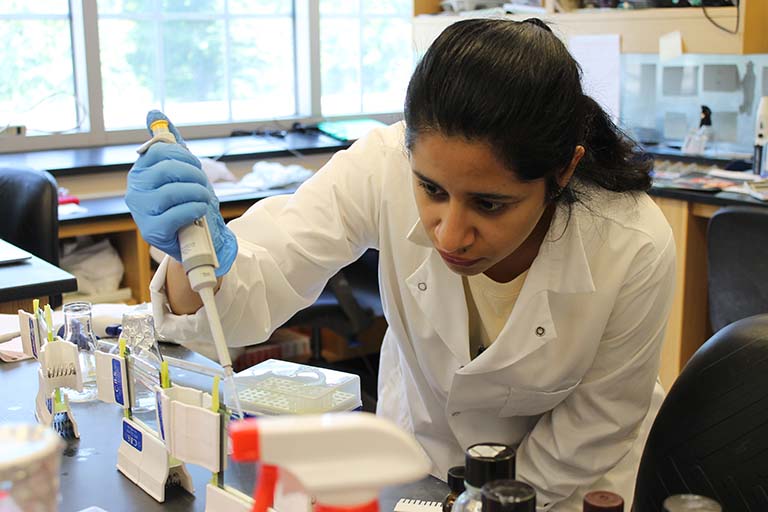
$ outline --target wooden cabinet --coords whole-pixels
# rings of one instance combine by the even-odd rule
[[[709,21],[701,8],[663,8],[630,10],[610,9],[579,10],[568,12],[552,12],[539,16],[552,24],[553,31],[565,38],[575,35],[606,34],[621,34],[621,52],[626,53],[657,53],[659,37],[673,31],[681,31],[685,53],[702,54],[727,54],[768,53],[768,0],[741,0],[740,7],[709,7],[706,11],[714,21],[728,29],[736,29],[738,15],[738,33],[732,34],[718,28]],[[418,16],[414,19],[414,40],[417,52],[421,55],[441,31],[450,24],[464,18],[454,15]],[[430,2],[417,2],[416,14],[432,12]],[[521,20],[532,15],[508,15],[508,19]]]

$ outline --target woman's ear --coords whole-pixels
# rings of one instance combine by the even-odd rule
[[[585,148],[581,145],[577,145],[574,150],[574,151],[570,164],[560,172],[557,177],[558,186],[562,189],[566,187],[571,179],[579,162],[585,154]]]

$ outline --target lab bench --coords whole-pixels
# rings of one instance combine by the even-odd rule
[[[0,265],[0,313],[7,314],[16,314],[19,309],[31,310],[33,299],[39,299],[41,305],[48,304],[50,296],[56,296],[66,292],[74,291],[78,288],[75,276],[36,256],[32,255],[29,259],[14,263]]]
[[[165,503],[159,503],[122,475],[116,468],[117,452],[121,439],[122,410],[114,405],[96,401],[83,404],[71,404],[80,432],[80,439],[68,440],[60,470],[61,511],[76,511],[92,506],[98,506],[109,512],[160,511],[184,512],[205,510],[205,488],[212,474],[199,466],[187,465],[197,492],[194,496],[179,488],[168,489]],[[38,363],[34,359],[13,363],[4,363],[0,376],[0,389],[13,389],[14,393],[1,393],[0,398],[0,423],[35,423],[34,406],[38,383],[37,375]],[[435,478],[428,477],[412,484],[385,488],[380,497],[382,512],[392,511],[397,500],[404,497],[434,501],[443,499],[448,491],[446,484]],[[238,464],[231,461],[224,473],[226,483],[251,495],[257,470],[253,464]],[[211,383],[202,379],[208,378],[172,367],[171,378],[182,385],[208,389]],[[214,365],[211,361],[179,346],[161,344],[161,350],[164,354],[205,365]]]

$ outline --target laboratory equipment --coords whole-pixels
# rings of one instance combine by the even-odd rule
[[[238,397],[234,387],[234,375],[231,358],[227,347],[214,297],[214,289],[217,284],[217,277],[215,271],[219,264],[206,217],[204,216],[197,219],[191,224],[182,228],[178,232],[178,239],[181,252],[181,260],[192,289],[200,295],[210,327],[213,340],[219,362],[225,370],[225,381],[231,393],[236,413],[241,419],[243,416]],[[153,121],[150,126],[153,137],[138,149],[139,154],[147,151],[151,145],[157,142],[176,143],[176,138],[169,128],[169,120],[160,118]]]
[[[79,431],[70,407],[68,397],[61,390],[65,388],[80,393],[83,389],[78,347],[72,343],[53,336],[50,306],[45,305],[46,324],[48,328],[47,335],[47,342],[39,351],[38,386],[35,411],[37,421],[46,426],[52,426],[61,436],[79,438]]]
[[[449,469],[447,475],[447,481],[450,491],[443,501],[442,506],[442,512],[451,512],[454,503],[456,499],[465,489],[464,482],[465,474],[465,470],[464,466],[455,466],[450,468]]]
[[[624,502],[622,497],[612,492],[607,491],[597,490],[585,494],[583,501],[583,512],[624,512]]]
[[[484,484],[481,490],[482,512],[536,512],[536,494],[534,488],[523,482],[512,480],[497,480]]]
[[[263,512],[273,505],[274,490],[281,485],[291,489],[295,483],[298,492],[302,490],[315,498],[315,512],[378,512],[378,493],[384,487],[416,481],[428,475],[431,464],[415,439],[389,421],[369,413],[358,412],[315,415],[266,417],[235,422],[231,425],[230,436],[234,459],[243,462],[260,462],[262,467],[254,496],[253,512]],[[278,512],[309,512],[308,508],[281,508],[275,507]]]
[[[270,359],[236,374],[234,381],[245,414],[252,416],[295,414],[314,414],[356,410],[361,408],[360,379],[357,375],[285,361]],[[227,402],[232,402],[226,392]]]
[[[710,108],[705,105],[701,105],[700,123],[698,129],[691,131],[686,137],[681,149],[682,153],[687,154],[702,154],[706,150],[709,143],[714,137],[714,132],[711,119],[712,113]]]
[[[39,299],[33,299],[33,312],[29,313],[21,309],[18,310],[20,332],[22,343],[22,349],[24,354],[38,359],[40,350],[45,342],[46,336],[38,315],[39,307]]]
[[[96,399],[95,363],[94,356],[98,342],[92,328],[91,302],[81,301],[64,304],[63,308],[64,318],[64,334],[63,339],[77,346],[78,350],[79,364],[82,375],[82,390],[66,389],[65,393],[71,402],[88,402]]]
[[[125,339],[126,345],[134,359],[140,360],[139,364],[150,367],[150,372],[159,372],[162,359],[157,343],[153,315],[145,305],[141,305],[123,314],[122,319],[120,337]],[[143,380],[134,378],[130,381],[131,389],[132,413],[139,413],[154,410],[156,401],[154,390],[146,385]]]
[[[124,412],[121,428],[121,442],[118,448],[117,461],[117,469],[158,502],[164,502],[166,489],[173,485],[180,486],[189,492],[194,494],[194,487],[184,462],[173,458],[165,442],[163,414],[158,405],[156,412],[160,432],[137,418],[133,417],[130,381],[135,379],[157,392],[159,401],[164,390],[171,387],[167,364],[162,362],[160,371],[131,356],[125,339],[121,337],[118,343],[119,349],[117,354],[97,351],[95,355],[98,399],[106,403],[113,403],[122,407]],[[196,429],[194,423],[189,430]]]
[[[38,425],[16,424],[2,424],[0,428],[0,481],[2,485],[0,492],[0,509],[5,510],[12,510],[42,512],[56,512],[58,508],[59,484],[59,471],[64,442],[51,430]]]
[[[481,487],[490,481],[514,479],[515,475],[515,449],[506,445],[498,443],[479,443],[469,447],[465,453],[465,491],[457,497],[452,509],[453,512],[479,512],[482,508],[482,496]]]
[[[671,496],[664,500],[663,507],[664,512],[723,512],[720,504],[714,500],[703,496],[692,494],[681,494]]]
[[[764,177],[768,176],[768,96],[763,96],[760,100],[757,111],[756,116],[755,141],[753,157],[753,173],[760,176]]]

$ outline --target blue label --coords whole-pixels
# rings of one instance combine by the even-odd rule
[[[162,408],[161,395],[162,395],[160,391],[156,391],[156,404],[159,422],[160,431],[161,435],[161,439],[165,440],[163,420],[163,413]]]
[[[127,422],[123,420],[123,440],[138,451],[142,451],[142,433]]]
[[[122,373],[121,368],[121,364],[120,360],[116,359],[112,359],[112,366],[113,384],[115,401],[120,405],[124,405],[123,388]]]
[[[28,318],[29,323],[30,339],[31,349],[35,358],[38,358],[36,330],[34,324],[33,318]]]

